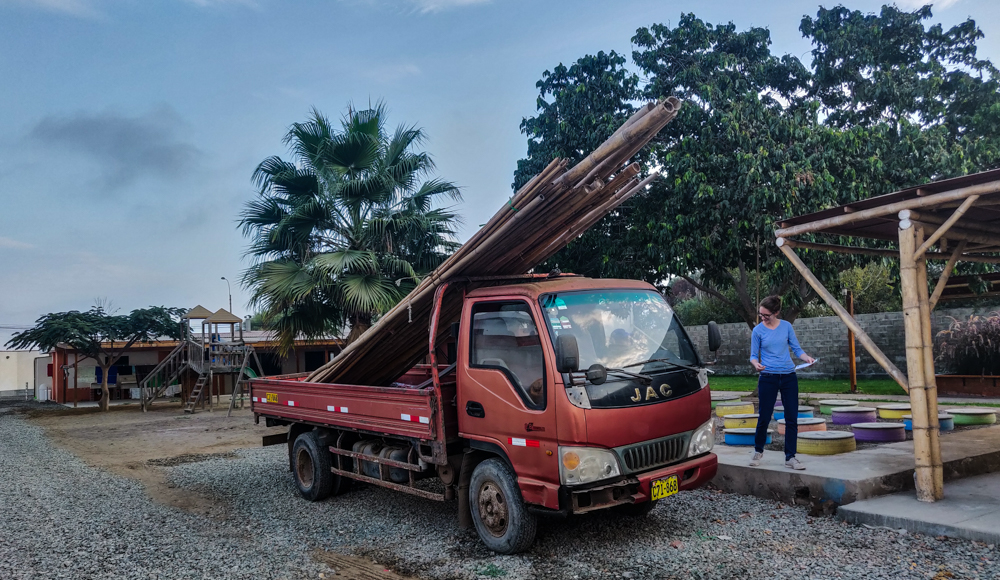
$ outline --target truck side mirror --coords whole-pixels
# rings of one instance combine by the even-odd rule
[[[451,324],[450,331],[451,337],[457,341],[459,339],[460,331],[460,322],[454,322]]]
[[[579,367],[579,349],[576,337],[570,334],[559,334],[556,339],[555,351],[556,357],[556,368],[559,373],[570,373],[577,372]]]
[[[721,333],[718,326],[715,321],[710,321],[707,326],[708,344],[709,351],[714,352],[720,348],[722,344],[722,340]]]

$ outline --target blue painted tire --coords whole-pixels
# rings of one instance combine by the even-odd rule
[[[753,446],[755,442],[755,435],[756,429],[752,428],[737,428],[733,429],[724,429],[724,441],[727,445],[740,446]],[[772,441],[772,430],[768,428],[765,444],[770,444]]]

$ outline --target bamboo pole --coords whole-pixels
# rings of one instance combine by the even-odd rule
[[[932,493],[935,500],[943,499],[944,495],[943,486],[943,468],[941,454],[936,384],[933,351],[933,335],[931,323],[931,310],[929,305],[928,292],[927,267],[926,260],[921,258],[915,261],[917,281],[916,288],[918,296],[922,333],[921,337],[923,368],[927,406],[927,416],[928,434],[931,457],[932,481]],[[918,229],[916,241],[920,243],[921,233]]]
[[[972,195],[964,200],[962,204],[956,209],[949,218],[935,230],[933,234],[926,239],[915,252],[915,258],[920,259],[926,251],[940,239],[966,212],[978,199],[979,195]]]
[[[848,334],[849,373],[849,377],[850,393],[857,393],[857,378],[856,355],[856,343],[853,331],[849,329]],[[848,309],[848,313],[853,319],[854,313],[854,300],[853,291],[848,291],[847,295]]]
[[[928,502],[935,502],[933,465],[928,417],[928,409],[924,365],[922,321],[919,300],[917,267],[913,256],[917,246],[916,227],[908,220],[901,220],[899,224],[900,276],[903,299],[903,306],[907,370],[912,419],[912,426],[916,480],[916,496],[919,501]]]
[[[884,216],[896,214],[900,211],[908,209],[916,209],[931,206],[950,201],[962,200],[973,195],[984,195],[1000,191],[1000,180],[969,186],[946,192],[897,202],[878,207],[846,214],[780,229],[775,232],[776,237],[787,237],[824,230],[830,228]]]
[[[779,238],[776,242],[780,250],[821,298],[833,309],[845,324],[849,328],[854,332],[857,339],[868,352],[904,390],[909,391],[908,381],[904,375],[888,358],[871,339],[852,316],[848,313],[835,297],[829,292],[795,253],[787,240]]]
[[[935,308],[945,288],[953,270],[966,245],[966,241],[961,241],[957,245],[938,280],[934,289],[933,293],[929,299],[929,307],[932,312]]]
[[[879,256],[897,258],[898,254],[897,250],[874,248],[865,248],[819,243],[807,242],[785,238],[780,238],[793,248],[798,248],[839,253]],[[971,254],[961,254],[957,261],[963,261],[983,263],[1000,263],[1000,256],[986,256]],[[931,260],[949,260],[954,253],[950,254],[935,252],[926,252],[925,257]]]
[[[966,219],[961,223],[961,228],[968,231],[989,234],[1000,234],[1000,227],[993,225],[989,222],[982,222],[971,219]],[[925,211],[907,210],[911,212],[909,219],[939,225],[944,223],[948,219],[932,211]],[[976,203],[976,209],[982,209],[988,207],[983,197],[979,197]],[[934,207],[935,210],[940,208]]]

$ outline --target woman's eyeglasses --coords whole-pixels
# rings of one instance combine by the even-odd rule
[[[767,320],[771,318],[775,314],[766,314],[762,312],[758,312],[758,314],[763,320]]]

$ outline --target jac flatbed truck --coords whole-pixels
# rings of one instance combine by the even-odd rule
[[[608,508],[639,516],[678,491],[696,488],[711,480],[717,468],[707,371],[687,334],[660,293],[643,282],[558,275],[526,277],[455,293],[462,302],[460,319],[452,324],[449,345],[435,345],[447,283],[438,287],[430,325],[427,364],[418,364],[390,386],[308,383],[302,374],[251,380],[251,405],[257,421],[263,418],[268,426],[288,425],[288,433],[266,437],[264,444],[288,444],[290,466],[302,497],[315,502],[346,491],[355,480],[435,500],[458,498],[459,526],[474,526],[482,541],[494,551],[507,554],[526,550],[534,540],[537,516],[580,514]],[[719,332],[713,323],[709,331],[710,350],[719,348]]]

